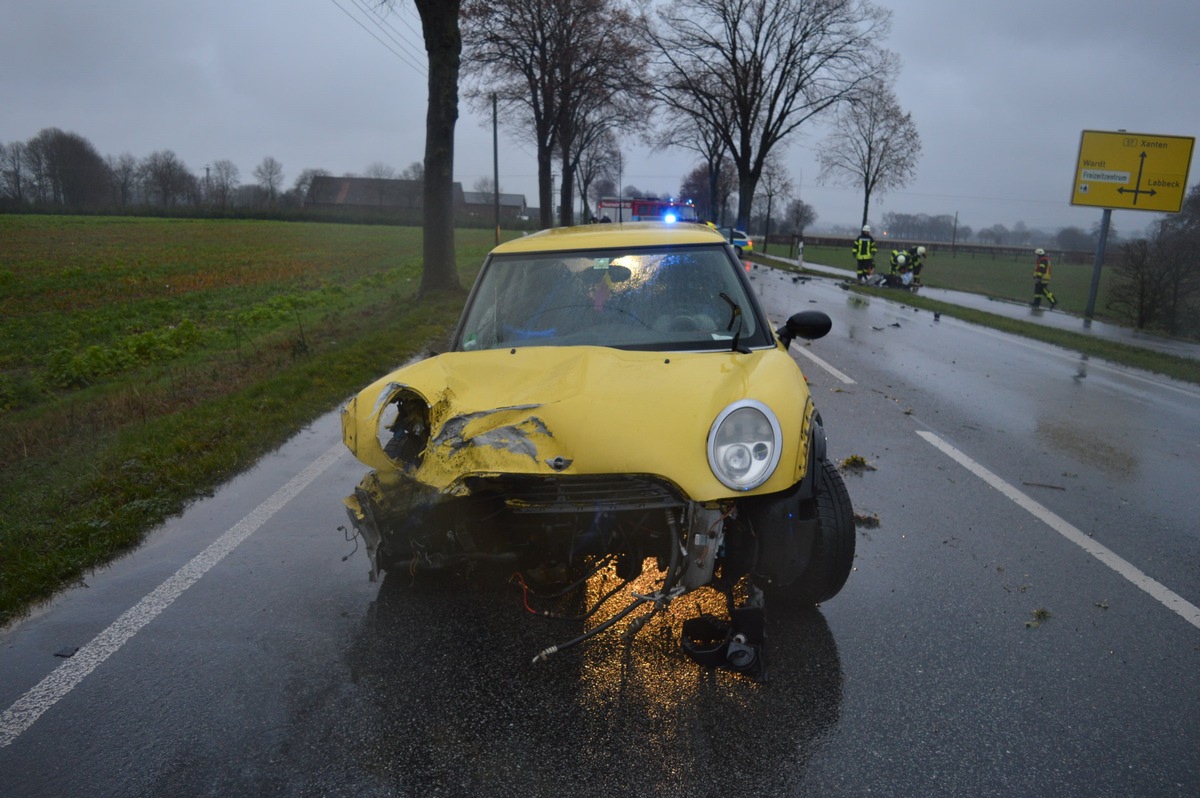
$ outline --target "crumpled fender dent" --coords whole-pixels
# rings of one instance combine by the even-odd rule
[[[409,390],[424,398],[430,408],[430,441],[411,477],[443,491],[472,474],[654,474],[675,484],[696,501],[729,499],[731,493],[714,478],[704,453],[710,423],[727,404],[751,396],[777,410],[786,448],[776,473],[750,495],[789,489],[806,470],[812,406],[803,378],[788,355],[778,350],[757,350],[749,354],[632,352],[598,347],[531,347],[522,349],[448,353],[406,367],[370,385],[344,410],[345,443],[362,463],[382,471],[400,467],[385,455],[377,435],[379,418],[395,390]]]

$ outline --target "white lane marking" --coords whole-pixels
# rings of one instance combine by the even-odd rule
[[[918,430],[917,434],[1004,495],[1042,521],[1068,540],[1076,544],[1088,553],[1193,625],[1200,629],[1200,609],[1152,578],[1045,507],[1003,480],[980,464],[976,462],[932,432]]]
[[[330,467],[346,450],[341,442],[322,455],[130,609],[22,696],[0,716],[0,747],[5,747],[25,731],[45,712],[63,698],[94,670],[218,563]]]
[[[850,385],[855,384],[854,380],[803,347],[798,347],[796,351],[803,355],[844,384]]]

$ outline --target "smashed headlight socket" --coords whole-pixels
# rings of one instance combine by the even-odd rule
[[[407,469],[418,468],[429,441],[430,431],[429,406],[421,396],[401,387],[393,393],[378,417],[377,439],[386,456],[395,463]]]
[[[728,405],[715,419],[709,433],[707,451],[710,468],[719,481],[726,486],[739,491],[751,490],[764,483],[774,472],[780,458],[781,428],[773,412],[763,403],[749,398]]]

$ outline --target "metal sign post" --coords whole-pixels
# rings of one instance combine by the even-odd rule
[[[1177,214],[1182,208],[1195,138],[1134,133],[1122,130],[1113,132],[1084,130],[1082,134],[1075,172],[1071,204],[1104,208],[1085,317],[1090,321],[1094,313],[1112,210],[1139,210]]]

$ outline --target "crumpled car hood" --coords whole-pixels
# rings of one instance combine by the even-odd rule
[[[708,501],[734,494],[711,474],[706,453],[708,433],[717,414],[732,402],[749,397],[763,402],[776,412],[785,442],[776,474],[751,494],[786,490],[802,476],[807,460],[808,430],[813,408],[804,378],[795,362],[780,348],[743,353],[640,352],[597,347],[530,347],[511,349],[448,353],[402,368],[366,388],[342,410],[345,443],[361,461],[380,471],[400,470],[384,453],[377,437],[378,419],[393,391],[402,386],[418,392],[430,406],[431,438],[421,463],[409,476],[441,491],[458,492],[464,476],[495,474],[653,474],[673,482],[693,500]]]

